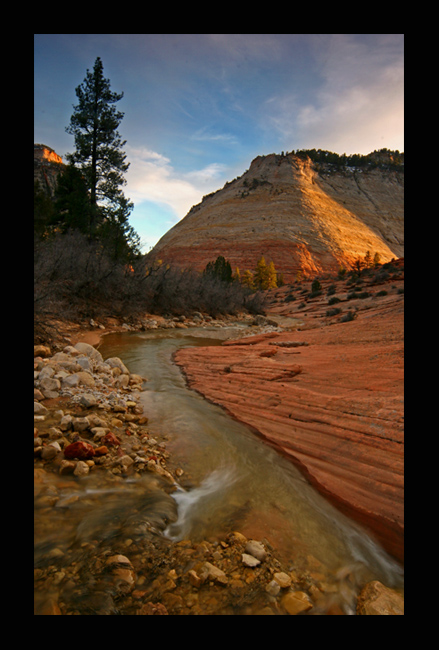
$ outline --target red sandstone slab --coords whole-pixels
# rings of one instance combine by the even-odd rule
[[[266,441],[299,466],[312,483],[341,510],[371,530],[387,550],[402,561],[404,525],[403,515],[404,491],[403,394],[403,342],[401,313],[383,315],[378,312],[364,317],[361,313],[355,322],[335,324],[327,327],[299,332],[272,333],[208,348],[184,348],[177,353],[176,360],[183,368],[190,386],[213,402],[226,408],[232,415],[255,429]],[[276,342],[306,341],[309,345],[296,348],[276,346]]]

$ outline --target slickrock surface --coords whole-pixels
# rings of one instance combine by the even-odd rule
[[[222,255],[230,261],[233,271],[238,267],[241,273],[248,269],[253,271],[260,257],[264,256],[267,263],[273,261],[277,271],[284,274],[285,281],[294,281],[299,270],[304,275],[312,276],[325,271],[336,272],[341,264],[347,268],[359,257],[364,257],[366,251],[379,254],[382,263],[404,255],[404,173],[393,169],[363,169],[346,166],[339,168],[316,164],[292,154],[281,155],[271,154],[255,158],[248,171],[216,192],[204,197],[201,203],[193,207],[185,217],[165,234],[149,254],[151,258],[182,267],[203,270],[208,262]]]
[[[274,331],[208,348],[185,348],[176,353],[176,362],[184,369],[189,385],[251,427],[299,467],[314,485],[342,511],[368,528],[391,554],[403,562],[403,453],[403,283],[400,272],[382,284],[367,286],[369,297],[349,298],[343,283],[336,283],[340,314],[327,317],[328,298],[324,289],[320,298],[289,302],[284,300],[292,287],[284,287],[277,292],[278,300],[269,315],[282,313],[303,320],[301,331]],[[353,321],[341,322],[347,308],[355,317]]]

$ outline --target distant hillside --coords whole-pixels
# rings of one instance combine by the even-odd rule
[[[382,262],[404,256],[404,154],[383,149],[365,156],[343,156],[320,150],[310,150],[260,156],[253,160],[249,170],[216,192],[204,197],[201,203],[193,207],[185,217],[164,235],[148,256],[152,259],[201,270],[220,255],[230,261],[233,269],[254,269],[262,254],[268,262],[273,261],[278,272],[282,272],[286,281],[294,280],[299,269],[305,276],[337,271],[341,265],[348,267],[369,251],[372,256],[377,252]]]
[[[64,164],[61,157],[51,148],[43,144],[34,144],[34,181],[38,183],[41,190],[42,190],[52,197],[54,196],[58,174],[64,169]]]

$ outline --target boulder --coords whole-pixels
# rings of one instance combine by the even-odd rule
[[[82,342],[78,342],[74,347],[80,352],[86,355],[91,358],[95,362],[104,362],[101,354],[96,348],[89,344]]]

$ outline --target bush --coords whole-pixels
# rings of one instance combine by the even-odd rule
[[[328,305],[331,305],[339,303],[341,301],[338,297],[334,296],[332,296],[328,301]]]
[[[147,312],[160,314],[171,313],[176,316],[197,311],[204,311],[214,317],[223,314],[234,314],[245,308],[252,313],[263,313],[265,296],[260,292],[255,293],[238,282],[223,280],[215,274],[202,274],[189,270],[183,270],[163,265],[147,266],[144,258],[140,258],[127,265],[114,260],[98,242],[90,241],[87,236],[77,231],[65,233],[48,240],[37,239],[34,252],[34,309],[36,338],[45,328],[48,320],[63,318],[90,318],[97,319],[109,316],[118,316],[128,320],[142,315]]]
[[[331,317],[341,313],[341,308],[333,308],[326,311],[326,315],[327,317]]]
[[[357,316],[355,313],[349,310],[340,320],[340,322],[348,322],[354,320]]]

